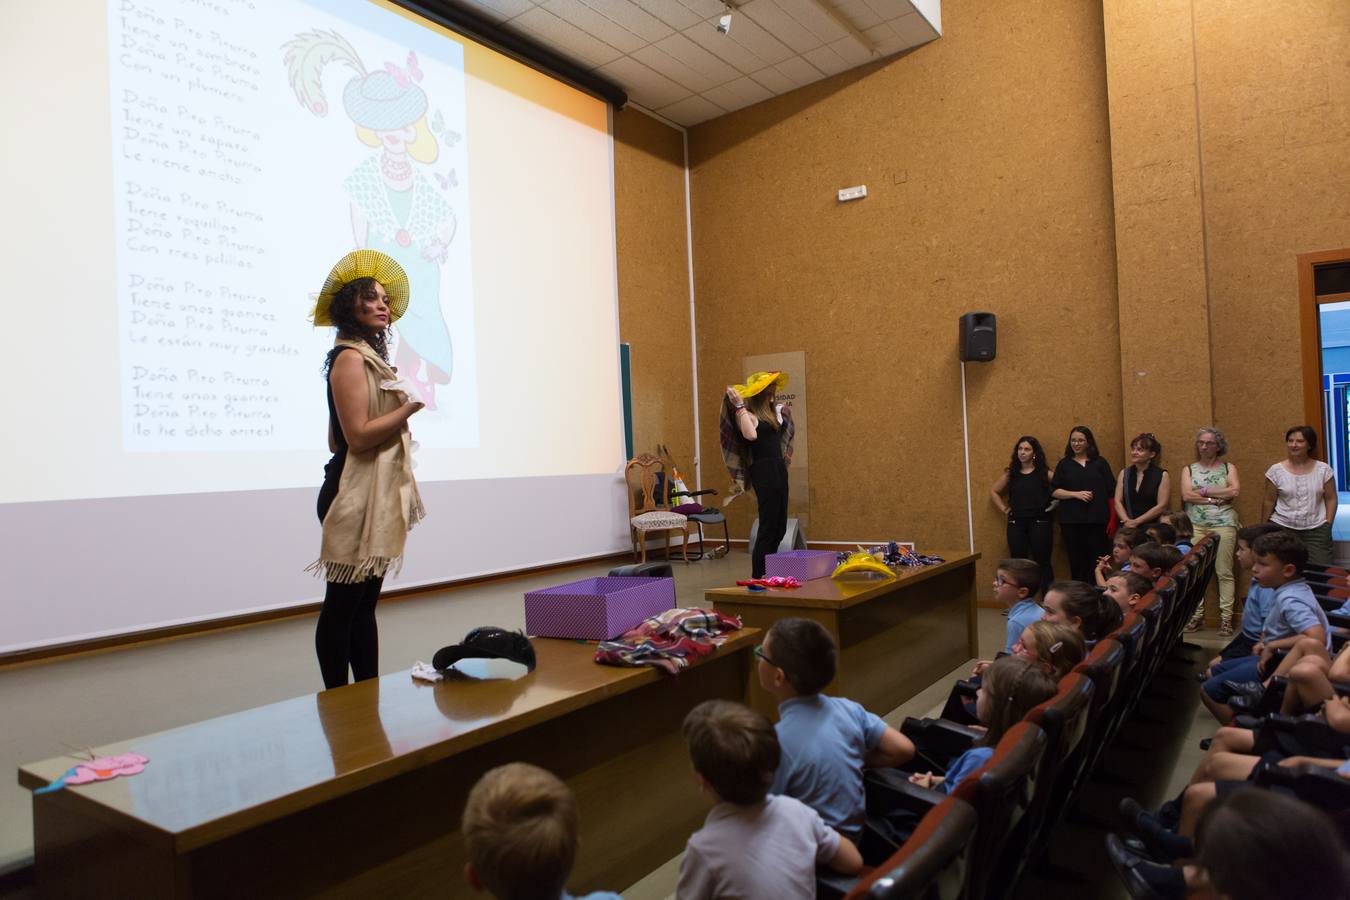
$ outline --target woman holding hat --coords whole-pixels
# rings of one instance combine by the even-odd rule
[[[424,406],[407,382],[401,381],[387,359],[388,329],[408,307],[408,281],[399,263],[374,250],[358,250],[347,255],[333,268],[319,296],[313,316],[315,325],[332,325],[338,336],[325,361],[329,415],[329,448],[335,453],[325,468],[325,479],[318,498],[318,515],[323,527],[321,556],[308,570],[323,573],[328,583],[316,630],[316,649],[326,689],[348,684],[348,667],[358,681],[378,676],[378,634],[374,612],[385,574],[400,567],[406,534],[425,514],[413,475],[408,419]]]
[[[723,406],[720,429],[725,460],[734,482],[733,495],[744,492],[747,475],[758,501],[759,528],[752,552],[752,578],[762,578],[765,573],[765,556],[776,551],[786,532],[788,497],[787,467],[791,457],[793,427],[788,407],[774,402],[778,391],[787,385],[787,375],[780,372],[757,372],[748,377],[747,384],[728,386]]]

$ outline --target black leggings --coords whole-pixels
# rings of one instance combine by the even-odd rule
[[[1026,518],[1009,518],[1007,526],[1007,541],[1011,557],[1034,560],[1040,566],[1040,583],[1039,592],[1043,595],[1055,578],[1052,564],[1053,530],[1050,520],[1038,520],[1033,517]]]
[[[786,532],[788,499],[788,476],[786,464],[781,458],[767,458],[752,463],[750,470],[750,479],[757,497],[759,523],[756,542],[752,550],[752,578],[763,578],[765,573],[765,556],[776,551]]]
[[[1061,523],[1062,538],[1069,561],[1072,579],[1092,585],[1096,583],[1094,573],[1097,561],[1102,556],[1110,552],[1110,542],[1106,532],[1106,523]]]
[[[378,629],[374,613],[384,580],[380,577],[353,584],[327,582],[325,596],[316,627],[315,645],[325,689],[347,685],[349,667],[356,681],[375,678],[378,674]],[[321,523],[336,495],[336,490],[329,491],[326,483],[319,497],[318,515]]]

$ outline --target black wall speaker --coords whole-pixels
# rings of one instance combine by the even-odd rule
[[[992,361],[996,355],[996,314],[985,312],[969,312],[960,317],[959,353],[961,361]]]

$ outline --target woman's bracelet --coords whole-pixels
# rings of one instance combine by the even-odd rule
[[[747,408],[743,405],[739,405],[741,406],[735,406],[734,409],[737,412],[743,411]]]

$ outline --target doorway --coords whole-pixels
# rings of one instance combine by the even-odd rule
[[[1323,457],[1335,472],[1339,500],[1336,518],[1333,524],[1333,540],[1350,542],[1350,249],[1299,255],[1298,259],[1301,309],[1303,321],[1305,412],[1308,422],[1316,427],[1322,439],[1319,456]]]

